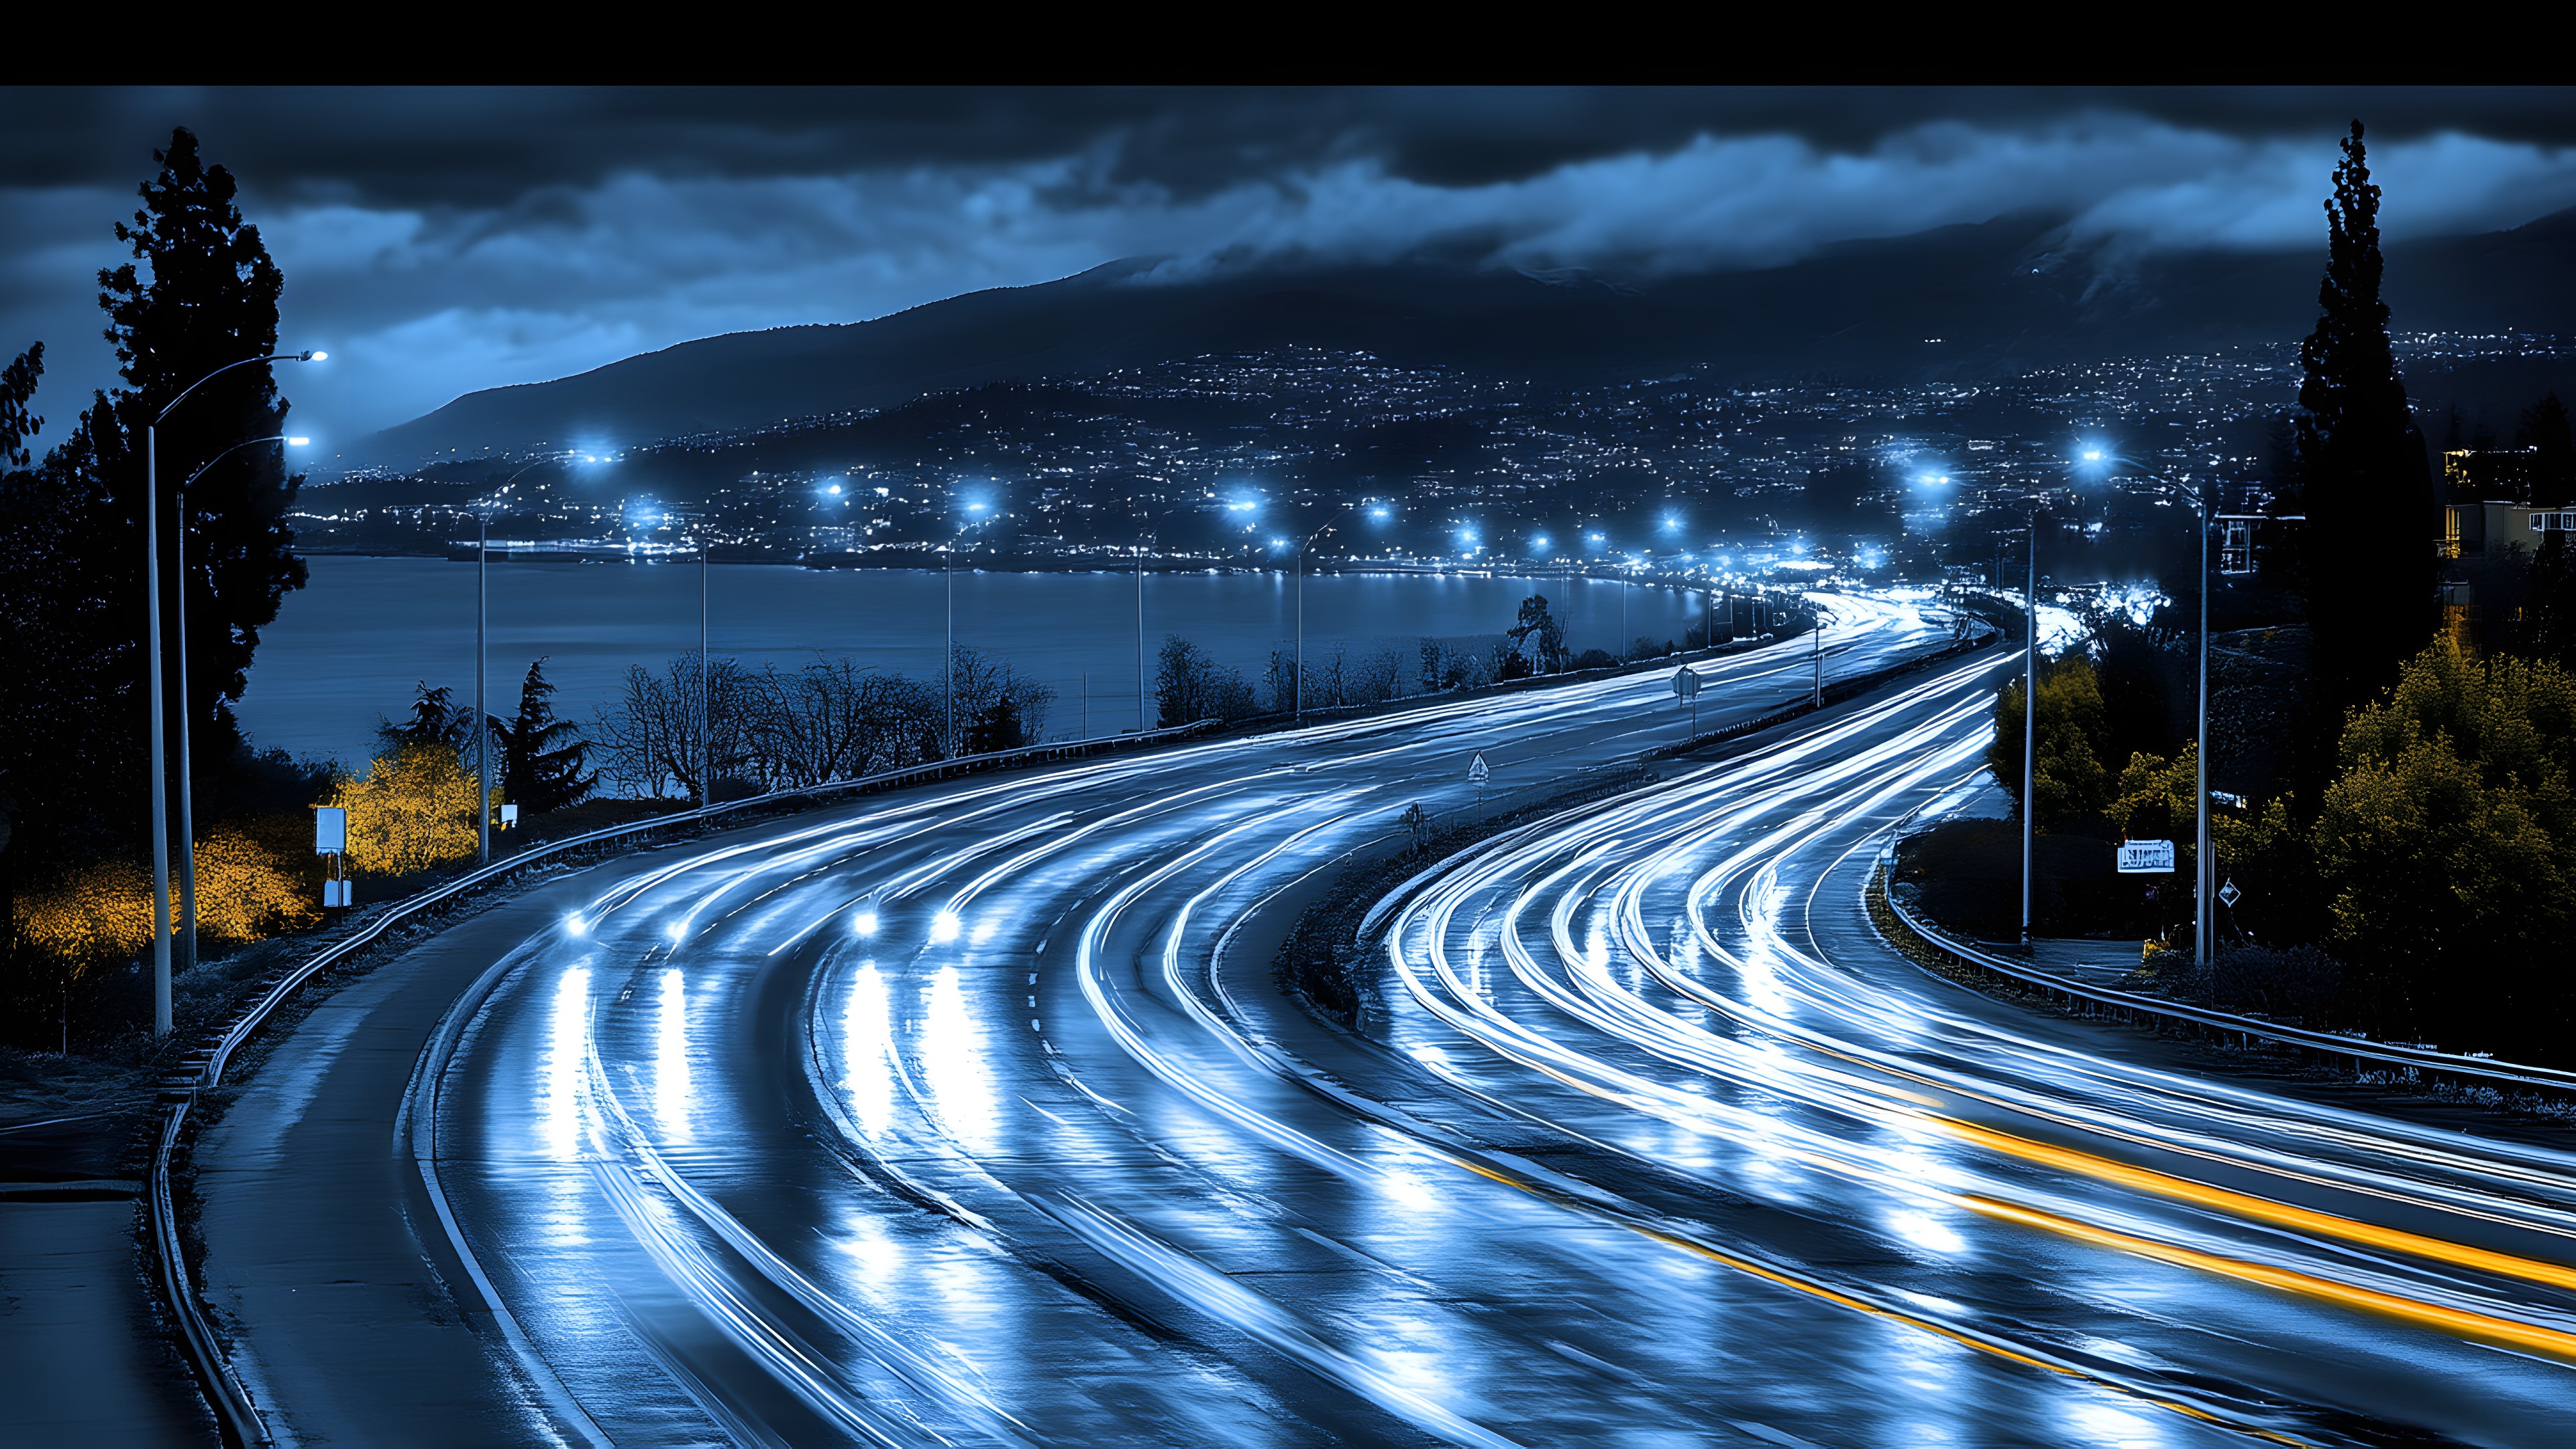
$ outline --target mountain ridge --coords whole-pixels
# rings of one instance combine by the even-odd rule
[[[2093,358],[2294,340],[2312,325],[2321,254],[2205,251],[2121,258],[2073,243],[2063,215],[2019,212],[1895,238],[1841,242],[1781,268],[1636,279],[1566,268],[1540,273],[1425,260],[1371,267],[1307,264],[1156,281],[1160,258],[1124,258],[1056,281],[960,294],[863,322],[802,324],[693,339],[559,379],[481,390],[357,443],[347,464],[410,467],[445,457],[567,446],[614,447],[901,403],[932,392],[990,381],[1083,376],[1204,354],[1257,352],[1298,345],[1367,352],[1394,363],[1569,383],[1606,382],[1696,369],[1725,384],[1824,376],[1883,382],[1961,381]],[[2576,331],[2576,208],[2505,231],[2391,244],[2388,294],[2401,331]]]

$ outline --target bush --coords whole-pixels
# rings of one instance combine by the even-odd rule
[[[2337,1021],[2344,977],[2340,962],[2312,945],[2280,950],[2245,944],[2220,949],[2206,968],[2197,968],[2186,956],[2170,964],[2160,963],[2153,984],[2169,994],[2229,1011],[2258,1014],[2274,1020],[2320,1028]]]

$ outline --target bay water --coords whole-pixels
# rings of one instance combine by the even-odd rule
[[[405,715],[420,683],[452,687],[459,703],[471,703],[474,685],[477,566],[438,559],[326,555],[309,557],[310,579],[265,630],[237,713],[255,745],[358,764],[372,754],[378,718]],[[493,562],[488,569],[487,708],[509,718],[530,662],[543,655],[559,715],[586,725],[634,663],[655,670],[698,646],[700,570],[694,559],[675,562]],[[1404,649],[1406,690],[1414,689],[1421,636],[1484,646],[1512,625],[1522,598],[1545,593],[1575,649],[1616,649],[1624,617],[1626,637],[1679,640],[1703,609],[1699,592],[1602,580],[1455,574],[1310,573],[1303,585],[1308,668],[1338,644],[1357,654],[1390,640]],[[950,581],[941,570],[811,570],[795,566],[715,564],[705,573],[710,654],[790,670],[821,655],[849,655],[864,665],[936,681],[951,613]],[[985,572],[960,570],[953,577],[954,635],[1056,690],[1046,737],[1111,734],[1138,725],[1137,586],[1132,572]],[[1274,647],[1286,648],[1295,633],[1297,581],[1291,572],[1148,573],[1144,578],[1145,690],[1151,694],[1155,653],[1166,633],[1182,634],[1258,683]]]

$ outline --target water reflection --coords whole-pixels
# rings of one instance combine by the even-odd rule
[[[559,980],[551,1010],[548,1041],[540,1072],[540,1096],[537,1105],[538,1135],[549,1156],[558,1161],[572,1161],[578,1157],[582,1133],[580,1117],[587,1050],[591,972],[586,964],[569,968]]]
[[[673,967],[662,972],[653,1071],[653,1104],[665,1141],[683,1145],[693,1140],[689,1120],[691,1086],[685,1011],[685,987],[682,970]]]
[[[869,959],[854,976],[845,1009],[843,1026],[844,1090],[851,1114],[868,1138],[881,1138],[890,1128],[894,1113],[895,1082],[890,1004],[886,984],[874,961]]]
[[[952,1136],[971,1151],[990,1151],[997,1125],[994,1085],[985,1058],[983,1033],[967,1009],[959,971],[952,965],[940,967],[924,991],[928,1005],[917,1039],[916,1052],[936,1107]]]

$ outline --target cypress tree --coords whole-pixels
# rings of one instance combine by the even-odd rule
[[[2314,685],[2325,729],[2338,729],[2343,715],[2395,682],[2401,663],[2423,648],[2433,632],[2438,521],[2422,435],[2413,420],[2390,345],[2377,214],[2382,191],[2369,180],[2362,124],[2355,120],[2334,173],[2334,195],[2325,203],[2330,253],[2320,289],[2321,318],[2300,349],[2304,373],[2295,425],[2300,494],[2307,522],[2300,552],[2314,647]]]
[[[229,364],[276,353],[282,275],[237,205],[238,184],[224,167],[205,164],[194,135],[182,128],[153,156],[162,169],[138,189],[143,205],[114,231],[136,260],[97,274],[124,385],[84,420],[100,480],[119,500],[123,536],[97,542],[114,577],[130,580],[139,635],[145,427],[188,387]],[[241,696],[261,628],[275,619],[281,597],[307,579],[285,516],[302,478],[288,474],[278,445],[246,446],[221,458],[180,498],[180,483],[234,444],[283,433],[287,408],[265,363],[233,368],[191,392],[158,428],[165,605],[172,608],[185,588],[189,716],[199,773],[231,761],[241,740],[230,705]],[[184,576],[174,545],[184,537]]]
[[[503,747],[505,796],[532,817],[586,800],[596,789],[596,772],[584,769],[592,746],[572,723],[557,718],[550,701],[557,688],[542,674],[543,658],[533,661],[524,681],[516,718],[499,732]]]

